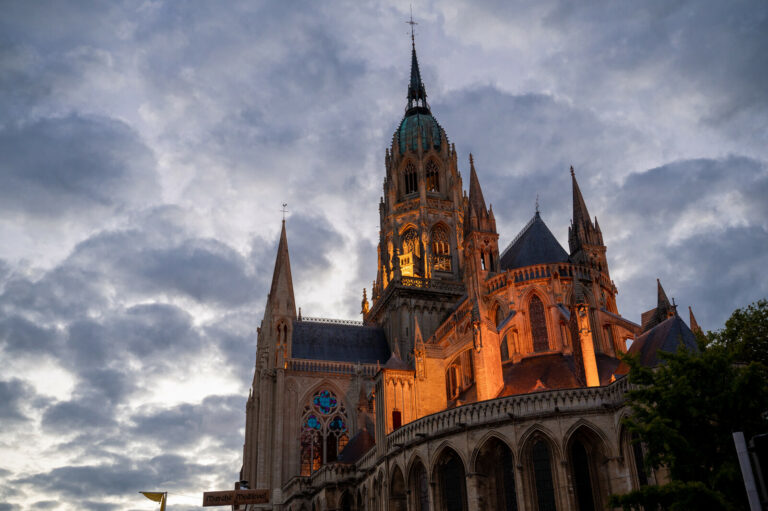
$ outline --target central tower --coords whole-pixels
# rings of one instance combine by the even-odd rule
[[[466,291],[462,279],[463,257],[463,221],[466,199],[462,192],[462,180],[457,167],[456,151],[432,113],[427,101],[427,94],[421,77],[414,43],[412,38],[412,59],[405,114],[393,136],[391,147],[385,151],[386,174],[380,205],[380,233],[377,276],[372,289],[373,306],[364,315],[364,323],[378,325],[384,328],[391,350],[405,359],[413,349],[414,330],[417,325],[425,341],[444,320],[450,310]]]

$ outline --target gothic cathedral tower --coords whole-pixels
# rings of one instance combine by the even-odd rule
[[[458,168],[455,148],[431,112],[413,43],[411,73],[405,115],[393,136],[392,143],[385,156],[386,173],[380,205],[380,234],[377,276],[372,289],[373,305],[364,315],[364,323],[384,328],[392,352],[404,358],[412,351],[415,325],[426,340],[444,320],[449,310],[465,292],[462,280],[463,254],[463,222],[466,200],[462,193],[462,181]]]

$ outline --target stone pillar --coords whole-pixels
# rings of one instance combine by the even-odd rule
[[[273,446],[281,453],[286,453],[291,451],[283,445],[283,429],[285,411],[284,404],[285,398],[284,369],[278,368],[276,371],[276,387],[274,405],[273,435],[274,441]],[[272,478],[272,502],[279,505],[282,501],[281,494],[282,483],[282,477],[283,455],[277,455],[272,462],[273,469]]]

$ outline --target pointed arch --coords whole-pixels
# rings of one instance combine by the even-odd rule
[[[515,458],[509,445],[497,432],[490,432],[475,451],[473,462],[473,470],[475,474],[480,476],[477,480],[477,486],[478,498],[490,508],[500,511],[518,511],[518,494],[515,478]]]
[[[619,455],[612,447],[605,433],[599,428],[591,422],[583,418],[580,418],[569,427],[564,436],[563,445],[567,446],[573,438],[575,434],[584,430],[589,435],[593,436],[595,441],[599,442],[600,446],[608,457],[613,457]]]
[[[427,192],[440,193],[441,165],[434,157],[428,159],[425,165],[425,176],[426,180],[425,183]]]
[[[412,159],[407,159],[401,169],[403,188],[403,195],[406,196],[418,192],[418,174],[417,167]]]
[[[430,235],[431,267],[435,271],[452,272],[452,257],[453,247],[452,238],[450,234],[451,231],[444,222],[437,222],[430,228]]]
[[[389,479],[389,496],[388,500],[389,504],[389,511],[406,511],[406,492],[405,479],[399,466],[395,463],[390,471],[391,475]]]
[[[553,434],[546,428],[538,423],[528,429],[521,437],[520,443],[521,447],[519,458],[523,466],[527,468],[524,472],[524,483],[526,487],[524,508],[542,511],[557,511],[560,499],[556,491],[562,485],[558,484],[556,466],[562,458],[562,454]]]
[[[467,464],[458,451],[446,442],[437,450],[432,467],[433,481],[437,483],[435,494],[435,508],[447,511],[468,511],[466,480]]]
[[[565,448],[568,472],[573,485],[572,505],[579,511],[593,511],[597,509],[604,509],[608,503],[608,497],[611,492],[610,482],[611,478],[606,469],[606,462],[609,457],[608,447],[604,437],[599,430],[587,421],[581,419],[571,427],[566,435]]]
[[[414,453],[407,466],[407,482],[408,494],[410,495],[409,502],[409,509],[416,511],[429,511],[429,476],[426,469],[426,466],[420,456]]]
[[[508,439],[501,433],[495,430],[490,430],[483,435],[480,440],[478,440],[470,456],[469,465],[473,471],[476,471],[477,458],[478,454],[485,444],[495,439],[508,447],[512,450],[512,446]]]

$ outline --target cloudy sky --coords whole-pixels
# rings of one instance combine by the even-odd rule
[[[28,509],[155,509],[135,492],[167,489],[172,509],[196,509],[205,490],[230,488],[240,468],[245,404],[255,356],[255,330],[261,318],[279,233],[282,201],[288,203],[288,235],[297,300],[305,315],[358,318],[360,294],[375,276],[375,245],[384,151],[403,112],[409,68],[408,2],[53,2],[4,1],[0,18],[0,419],[0,511]],[[692,305],[703,328],[718,329],[731,311],[768,294],[768,5],[765,1],[459,2],[414,2],[419,59],[433,111],[458,149],[465,178],[471,150],[486,197],[493,205],[504,247],[532,216],[537,193],[543,218],[566,248],[571,193],[568,166],[574,165],[591,213],[600,219],[622,315],[634,320],[654,305],[656,277],[683,308]]]

